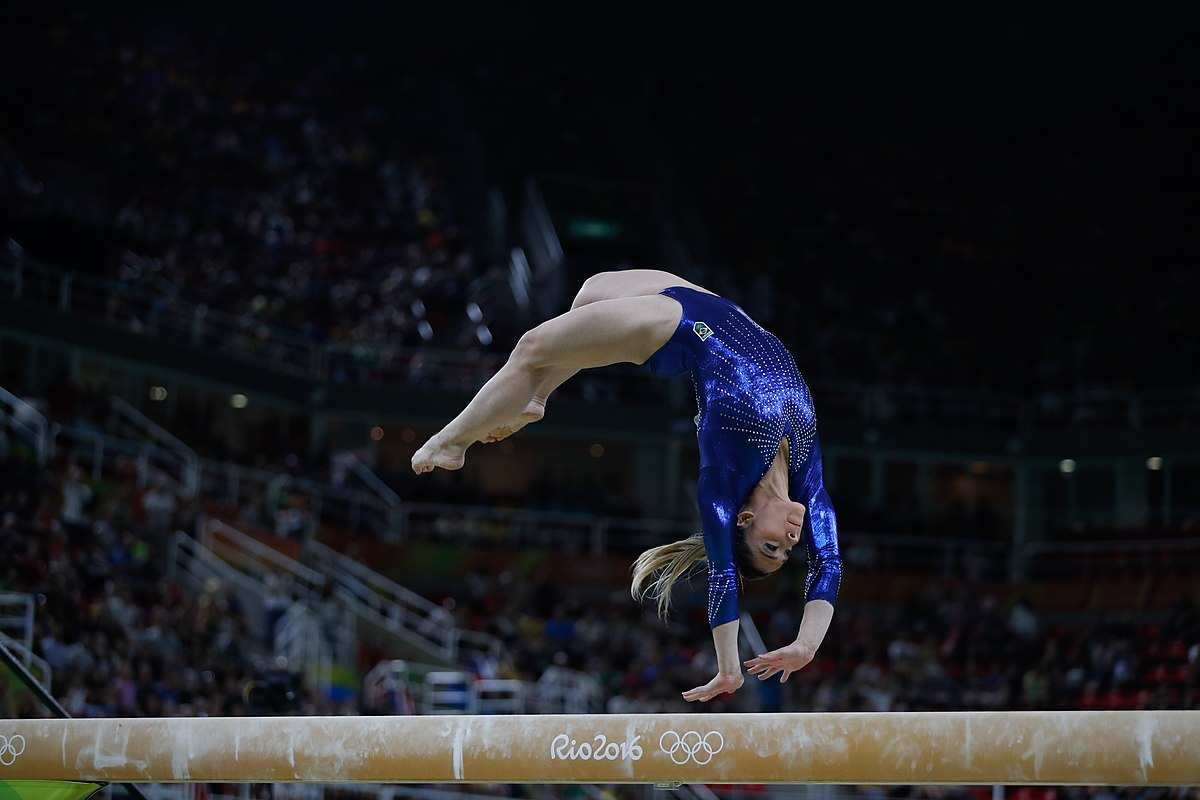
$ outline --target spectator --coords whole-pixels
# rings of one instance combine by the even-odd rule
[[[60,485],[60,495],[59,516],[64,526],[76,542],[82,541],[90,529],[92,522],[88,509],[93,497],[93,490],[85,481],[85,473],[78,464],[72,462],[67,465],[66,474]]]

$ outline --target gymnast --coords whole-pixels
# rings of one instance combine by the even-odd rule
[[[570,310],[524,333],[504,366],[478,392],[462,412],[425,443],[412,457],[412,468],[418,475],[438,468],[453,470],[463,467],[466,450],[476,442],[497,442],[543,417],[549,394],[581,370],[625,362],[644,365],[656,375],[692,374],[699,413],[696,418],[700,463],[697,491],[702,533],[642,552],[633,565],[632,592],[635,598],[653,597],[663,618],[669,612],[672,585],[706,560],[708,572],[708,616],[717,656],[717,675],[706,684],[682,693],[687,701],[707,701],[743,686],[742,666],[738,662],[738,595],[742,580],[764,577],[782,567],[794,546],[803,540],[808,560],[806,601],[797,637],[792,643],[745,661],[748,673],[764,680],[778,674],[782,682],[813,659],[828,630],[841,577],[835,514],[823,483],[821,456],[811,395],[790,353],[775,336],[763,329],[732,302],[668,272],[634,269],[595,274],[584,282]]]

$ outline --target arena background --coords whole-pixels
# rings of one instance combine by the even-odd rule
[[[4,641],[72,716],[1146,708],[1196,708],[1200,677],[1197,521],[1200,517],[1200,376],[1197,369],[1197,66],[1193,32],[1181,20],[978,9],[952,16],[858,10],[599,6],[217,3],[160,8],[141,3],[13,5],[0,12],[0,543]],[[670,625],[628,599],[628,565],[640,549],[695,530],[693,396],[688,382],[656,380],[632,366],[582,374],[553,397],[545,420],[503,444],[473,448],[464,471],[413,477],[407,463],[416,447],[461,407],[528,327],[563,310],[588,274],[629,265],[667,268],[733,298],[788,344],[813,390],[847,571],[833,627],[815,662],[784,685],[754,683],[701,709],[678,698],[713,669],[701,586],[691,586]],[[791,640],[802,602],[803,563],[747,591],[747,651]],[[768,794],[992,796],[981,788],[715,786],[720,798]],[[641,795],[643,787],[480,786],[466,792],[508,796]],[[1037,797],[1185,797],[1194,789],[1076,787],[1010,791]],[[7,718],[50,713],[11,673],[2,694]],[[305,787],[320,796],[438,796],[434,787]],[[298,787],[159,786],[153,795],[299,793]]]

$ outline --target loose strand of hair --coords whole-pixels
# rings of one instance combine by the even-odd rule
[[[655,598],[659,616],[664,620],[668,620],[673,586],[707,560],[702,534],[696,534],[685,539],[648,549],[638,556],[632,567],[631,594],[635,600],[640,601],[647,597]]]

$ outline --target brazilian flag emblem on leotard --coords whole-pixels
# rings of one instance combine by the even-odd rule
[[[693,329],[694,333],[703,341],[707,339],[713,332],[711,328],[705,323],[701,321],[694,322]]]

